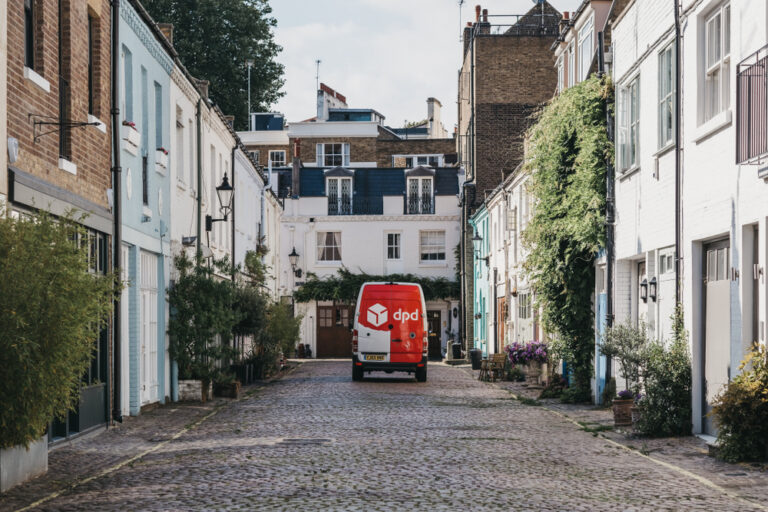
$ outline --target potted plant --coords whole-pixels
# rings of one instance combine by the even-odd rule
[[[633,391],[625,389],[619,392],[616,398],[613,399],[612,406],[615,426],[632,426],[632,417],[631,410],[634,405],[635,399],[635,395]]]
[[[159,147],[156,149],[155,162],[155,167],[156,171],[160,173],[164,173],[168,166],[168,150],[163,147]]]
[[[123,146],[124,149],[134,155],[137,154],[140,141],[140,135],[136,128],[135,122],[123,120],[122,125],[122,139],[125,143]]]
[[[213,385],[213,391],[215,396],[229,398],[238,398],[241,387],[241,382],[235,378],[235,376],[231,374],[224,374],[217,378]]]

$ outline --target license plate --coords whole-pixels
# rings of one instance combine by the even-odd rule
[[[385,356],[383,355],[366,355],[364,360],[373,361],[383,361],[385,360]]]

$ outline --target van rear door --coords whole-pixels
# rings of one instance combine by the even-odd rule
[[[415,289],[417,300],[399,300],[393,306],[393,321],[394,327],[391,331],[391,353],[390,362],[417,363],[421,361],[422,357],[424,329],[424,317],[418,292],[418,288],[408,287]]]
[[[391,285],[365,284],[357,307],[356,327],[358,332],[358,353],[361,361],[371,361],[388,362],[390,358],[390,345],[391,306],[389,292]]]

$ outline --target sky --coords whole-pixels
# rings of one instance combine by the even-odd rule
[[[533,0],[466,0],[461,8],[461,19],[458,0],[269,0],[277,23],[274,39],[284,48],[276,59],[285,66],[285,95],[271,110],[284,113],[288,121],[300,121],[316,115],[316,60],[320,59],[319,80],[346,96],[349,107],[375,109],[386,117],[385,124],[395,127],[426,118],[426,99],[433,96],[442,102],[442,120],[447,130],[452,133],[456,118],[457,76],[461,61],[460,27],[474,20],[474,6],[479,2],[490,14],[523,14],[534,6]],[[582,0],[549,0],[558,11],[574,11]],[[505,23],[491,18],[490,23]]]

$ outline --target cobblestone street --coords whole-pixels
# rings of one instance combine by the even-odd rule
[[[115,429],[52,451],[49,474],[0,497],[0,510],[18,510],[57,491],[61,493],[33,508],[39,510],[395,510],[419,508],[425,510],[762,510],[767,498],[693,474],[626,448],[596,433],[585,432],[561,412],[524,404],[496,385],[479,382],[464,370],[442,365],[430,365],[428,383],[421,384],[403,374],[372,374],[362,382],[352,382],[349,361],[317,361],[301,364],[295,371],[237,401],[222,401],[204,406],[171,404]],[[739,482],[750,482],[765,493],[765,476],[756,470],[723,464],[738,471]],[[72,474],[76,458],[92,461],[93,474]],[[131,457],[149,451],[145,456],[126,462]]]

